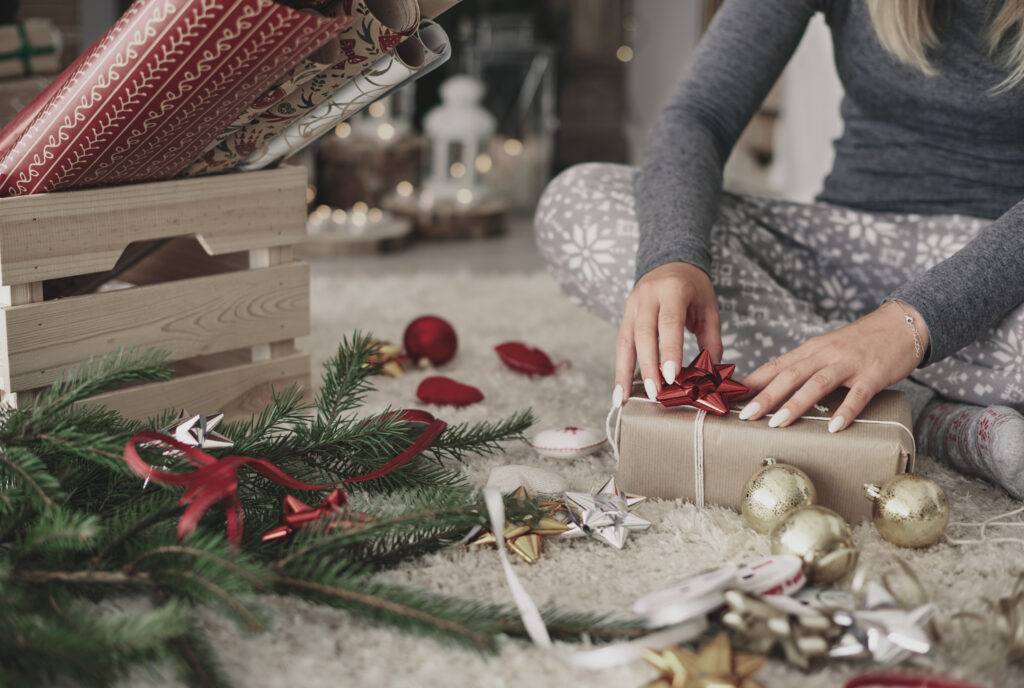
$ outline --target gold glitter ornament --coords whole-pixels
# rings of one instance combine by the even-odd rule
[[[762,467],[749,478],[744,487],[741,499],[741,512],[748,525],[759,533],[766,534],[787,514],[795,508],[816,504],[816,489],[807,474],[798,468],[787,464],[779,463],[774,458],[765,458],[762,463]]]
[[[881,485],[864,484],[864,495],[873,501],[872,520],[881,537],[896,546],[917,548],[930,546],[940,539],[949,521],[950,513],[947,497],[941,488],[933,481],[917,474],[905,473],[894,476]]]
[[[815,584],[827,584],[840,579],[856,565],[858,553],[854,543],[851,529],[844,519],[834,511],[818,505],[812,505],[796,509],[787,514],[770,532],[771,552],[775,554],[792,554],[801,558],[805,575]]]

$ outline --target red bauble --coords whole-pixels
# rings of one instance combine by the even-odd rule
[[[425,358],[435,365],[441,365],[451,360],[456,353],[458,340],[454,328],[445,320],[437,316],[422,316],[411,322],[405,330],[403,341],[406,353],[416,361]]]

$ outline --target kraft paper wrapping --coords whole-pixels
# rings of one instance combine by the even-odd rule
[[[739,421],[736,411],[724,416],[707,415],[703,430],[705,502],[739,509],[744,484],[767,456],[805,471],[816,487],[819,503],[834,510],[852,523],[871,517],[872,503],[862,495],[863,483],[882,483],[891,476],[913,469],[914,447],[910,406],[905,393],[888,390],[878,393],[859,418],[863,420],[893,421],[904,426],[857,422],[835,435],[827,431],[828,420],[842,402],[842,394],[833,394],[821,403],[829,410],[808,412],[824,420],[801,419],[786,428],[769,429],[767,417],[756,421]],[[618,485],[621,489],[648,497],[695,499],[695,477],[693,425],[697,410],[683,406],[671,408],[633,398],[623,405],[619,437]]]
[[[267,0],[137,0],[107,33],[58,78],[59,85],[46,91],[28,109],[32,120],[11,123],[17,133],[12,148],[5,149],[0,160],[0,195],[22,195],[72,188],[168,178],[201,153],[208,143],[249,105],[304,57],[341,31],[337,20],[316,17]],[[10,140],[0,131],[0,140]]]
[[[251,154],[262,149],[271,138],[282,131],[299,118],[319,105],[338,89],[353,79],[376,60],[392,50],[414,32],[419,24],[419,10],[415,0],[342,0],[343,14],[355,18],[355,22],[338,37],[345,59],[328,69],[321,72],[290,95],[269,108],[257,118],[208,151],[181,172],[187,177],[226,171],[236,167]]]
[[[290,125],[283,131],[268,141],[267,145],[244,160],[238,168],[243,171],[250,171],[264,168],[297,153],[331,130],[340,122],[346,120],[374,102],[401,86],[423,76],[447,61],[451,55],[451,45],[447,35],[440,26],[429,20],[423,20],[415,36],[397,46],[393,52],[379,59],[368,69],[334,93],[331,97]]]
[[[55,74],[59,72],[62,44],[60,32],[51,20],[43,18],[29,18],[15,24],[0,25],[0,77],[4,78],[45,74]]]

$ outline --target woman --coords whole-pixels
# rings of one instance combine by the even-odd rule
[[[832,433],[848,427],[875,393],[894,383],[912,393],[919,450],[998,483],[1019,499],[1024,494],[1024,244],[1024,0],[726,0],[703,39],[686,78],[659,118],[639,172],[621,165],[593,164],[573,167],[552,182],[538,206],[536,225],[541,251],[568,293],[601,317],[620,321],[613,404],[620,404],[638,363],[647,394],[652,398],[671,380],[699,346],[751,373],[743,380],[754,392],[739,418],[756,419],[773,412],[770,427],[785,428],[840,385],[850,389],[828,425]],[[816,203],[808,205],[729,194],[721,189],[722,169],[732,147],[797,46],[811,16],[822,10],[832,31],[836,66],[844,88],[844,134],[837,141],[834,167]]]

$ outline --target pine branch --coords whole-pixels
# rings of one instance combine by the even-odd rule
[[[462,462],[467,452],[479,455],[490,455],[501,451],[501,442],[519,439],[523,441],[525,432],[537,422],[532,410],[527,409],[516,413],[509,417],[495,422],[464,423],[447,428],[427,452],[439,459],[452,459]]]
[[[320,390],[316,398],[317,419],[314,427],[329,428],[343,413],[361,406],[366,394],[372,388],[367,378],[377,371],[377,367],[369,363],[369,358],[379,350],[379,344],[370,336],[357,331],[351,338],[345,337],[334,355],[325,364],[325,371],[321,380]]]
[[[0,451],[0,465],[5,469],[0,475],[0,480],[4,479],[4,473],[16,483],[21,483],[24,488],[23,494],[31,499],[36,500],[45,508],[51,508],[62,495],[63,491],[60,482],[49,472],[41,459],[28,449],[21,447],[10,447],[5,451]],[[13,494],[13,490],[5,490],[9,498]]]
[[[62,374],[30,404],[31,422],[42,421],[77,402],[100,393],[133,383],[169,380],[172,374],[168,355],[164,352],[151,349],[140,351],[122,349],[115,352],[89,360]]]

